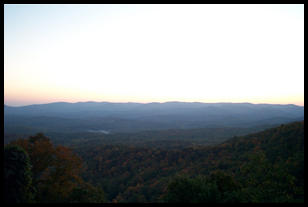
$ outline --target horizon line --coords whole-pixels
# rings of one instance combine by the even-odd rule
[[[158,103],[162,104],[167,103],[191,103],[210,104],[243,104],[262,105],[292,105],[297,106],[304,107],[304,103],[303,105],[293,104],[283,104],[265,103],[261,103],[243,102],[209,102],[191,101],[171,101],[161,102],[157,101],[149,102],[129,102],[131,101],[125,102],[121,102],[103,101],[79,101],[75,102],[61,101],[54,101],[56,102],[40,103],[36,104],[18,105],[9,105],[4,103],[4,106],[13,107],[23,107],[37,105],[43,105],[61,103],[75,104],[80,103],[106,103],[125,104],[131,103],[140,104],[149,104]]]

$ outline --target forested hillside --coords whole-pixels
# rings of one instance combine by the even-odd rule
[[[271,202],[304,202],[304,121],[283,125],[260,132],[243,136],[234,137],[218,145],[202,146],[194,146],[169,149],[159,147],[112,144],[89,143],[85,146],[81,143],[73,145],[72,152],[68,147],[58,146],[53,146],[49,139],[40,134],[26,139],[21,139],[10,143],[7,147],[17,145],[23,148],[29,156],[29,161],[33,167],[31,171],[32,177],[32,184],[26,183],[34,188],[33,195],[27,195],[32,202],[169,202]],[[8,188],[13,187],[8,183]]]
[[[149,148],[127,147],[122,145],[116,146],[105,145],[97,146],[84,151],[82,147],[77,148],[76,151],[84,160],[87,166],[87,173],[83,174],[85,179],[97,184],[104,189],[109,200],[116,202],[160,202],[164,201],[164,195],[168,194],[167,187],[168,183],[179,175],[190,177],[203,176],[207,176],[215,171],[219,170],[231,177],[240,185],[240,201],[245,202],[266,202],[303,201],[304,189],[304,122],[297,122],[291,124],[285,125],[262,132],[241,137],[236,137],[221,144],[216,146],[200,147],[191,147],[183,149],[178,149],[168,150]]]

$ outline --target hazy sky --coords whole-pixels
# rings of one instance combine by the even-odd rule
[[[75,102],[80,101],[145,102],[187,101],[210,102],[241,102],[291,104],[304,105],[304,5],[4,5],[4,102],[9,105],[23,105],[61,101]]]

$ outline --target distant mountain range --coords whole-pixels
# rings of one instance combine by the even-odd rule
[[[214,103],[184,102],[149,103],[145,104],[139,103],[122,103],[100,102],[81,102],[75,103],[57,102],[55,103],[43,104],[15,107],[4,105],[4,127],[5,133],[35,133],[39,131],[44,132],[83,132],[91,130],[102,130],[113,133],[122,132],[133,132],[147,130],[203,128],[212,127],[251,127],[263,125],[273,125],[302,120],[304,119],[304,106],[291,105],[238,103]]]

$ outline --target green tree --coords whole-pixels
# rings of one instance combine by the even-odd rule
[[[242,180],[243,186],[242,192],[246,202],[261,202],[270,203],[293,202],[294,200],[294,195],[297,194],[297,188],[295,184],[296,178],[288,172],[289,170],[283,162],[271,163],[267,158],[263,151],[260,151],[251,155],[249,161],[241,167],[240,176]]]
[[[104,191],[101,189],[97,187],[95,187],[87,183],[85,183],[81,185],[83,186],[79,186],[73,189],[70,194],[68,200],[69,202],[74,203],[105,203],[107,202]]]
[[[165,201],[173,203],[190,203],[194,195],[194,189],[195,191],[193,184],[192,179],[186,176],[179,176],[175,178],[169,183],[167,190],[167,194],[165,198]]]
[[[239,202],[240,191],[240,187],[234,179],[230,176],[220,171],[215,171],[209,176],[199,176],[195,178],[189,178],[186,176],[181,176],[177,177],[168,185],[167,194],[165,197],[165,201],[175,203],[224,203]]]

